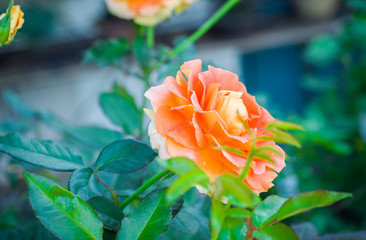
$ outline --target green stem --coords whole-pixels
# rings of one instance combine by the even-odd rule
[[[168,57],[170,58],[180,53],[189,46],[195,42],[211,29],[228,11],[241,1],[242,0],[229,0],[209,19],[195,32],[188,38],[175,48],[173,50],[168,53]]]
[[[239,114],[239,112],[237,112],[239,118],[246,130],[250,136],[252,141],[251,146],[251,148],[245,164],[244,168],[240,174],[240,178],[244,180],[249,171],[250,165],[253,158],[255,154],[256,148],[256,138],[254,134],[244,120],[242,120]]]
[[[152,177],[141,186],[131,195],[122,202],[119,206],[120,209],[122,210],[136,198],[143,192],[153,184],[169,173],[170,173],[170,171],[166,169],[158,173]]]
[[[151,48],[153,48],[155,43],[155,38],[154,27],[150,27],[152,26],[148,27],[147,28],[147,45]]]
[[[188,38],[176,47],[169,52],[168,51],[167,57],[164,58],[159,61],[154,65],[152,66],[152,70],[159,68],[162,64],[171,58],[175,56],[183,51],[192,44],[194,43],[212,28],[221,18],[237,4],[243,0],[229,0],[210,18],[195,32]]]

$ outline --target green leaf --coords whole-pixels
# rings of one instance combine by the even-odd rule
[[[244,219],[237,219],[227,218],[225,220],[217,240],[241,240],[245,239],[246,234],[247,230],[247,225]]]
[[[282,239],[291,240],[299,240],[298,236],[296,234],[291,228],[286,225],[282,223],[277,223],[273,225],[269,225],[262,228],[259,231],[264,234],[270,237],[274,240],[284,240]]]
[[[176,201],[174,203],[171,208],[172,208],[172,218],[175,218],[176,216],[181,210],[183,206],[184,202],[184,196],[181,197]]]
[[[4,152],[17,159],[32,164],[44,167],[50,169],[60,171],[72,171],[79,168],[83,167],[84,165],[82,158],[74,153],[72,150],[66,147],[63,147],[51,141],[43,140],[35,140],[24,138],[16,134],[9,134],[4,136],[0,137],[0,151]]]
[[[132,139],[122,139],[114,142],[103,149],[100,154],[96,162],[96,167],[97,171],[102,170],[110,172],[126,174],[136,171],[146,166],[155,158],[157,154],[146,144]]]
[[[141,66],[143,69],[147,69],[149,67],[150,61],[150,50],[143,37],[139,35],[135,37],[133,44],[133,54],[135,57],[137,61]]]
[[[74,127],[67,130],[67,133],[74,139],[79,142],[91,147],[96,148],[101,148],[117,140],[122,138],[122,134],[116,131],[114,131],[107,129],[95,126],[81,126],[77,127]]]
[[[267,124],[265,128],[276,128],[281,129],[286,131],[291,130],[304,130],[304,128],[300,125],[289,122],[287,122],[279,120],[275,120]]]
[[[14,2],[14,0],[9,1],[9,5],[6,14],[0,20],[0,47],[7,44],[9,39],[9,36],[11,28],[11,10],[13,6]]]
[[[130,49],[130,44],[126,38],[118,38],[116,39],[110,39],[103,41],[99,41],[95,43],[93,47],[87,50],[84,54],[84,62],[95,62],[98,66],[103,67],[111,65],[118,65],[121,61],[123,57],[129,53]]]
[[[280,221],[287,218],[301,213],[311,209],[316,208],[328,206],[342,199],[353,196],[349,193],[334,192],[330,191],[319,190],[303,193],[291,197],[283,204],[275,215],[266,221],[266,223],[270,222],[274,220]]]
[[[254,210],[254,217],[252,218],[254,225],[258,228],[262,225],[267,224],[271,219],[278,211],[283,204],[289,199],[285,198],[284,198],[274,195],[268,197],[257,206]]]
[[[102,239],[103,230],[103,226],[101,221],[91,207],[79,197],[62,188],[52,181],[48,179],[32,174],[24,172],[24,176],[28,186],[28,194],[31,205],[37,217],[48,230],[58,237],[62,239]]]
[[[127,134],[131,134],[135,132],[139,128],[141,120],[139,111],[136,105],[126,98],[124,98],[119,95],[115,93],[101,93],[99,101],[100,101],[100,105],[103,111],[110,120],[113,123],[123,128]]]
[[[168,225],[171,219],[171,213],[170,209],[166,207],[165,198],[165,189],[161,189],[163,190],[155,191],[150,194],[128,215],[122,220],[122,224],[117,236],[117,240],[135,240],[139,239],[143,240],[148,239],[160,239],[161,237],[167,230]]]
[[[101,195],[97,183],[98,185],[97,179],[94,173],[94,170],[90,168],[83,168],[76,170],[71,176],[69,180],[69,190],[83,199],[86,200],[93,196],[100,195]]]
[[[20,116],[25,117],[35,117],[37,114],[37,112],[30,107],[23,101],[20,98],[14,91],[10,90],[7,90],[3,92],[3,98],[8,107],[12,109],[12,111]]]
[[[281,130],[271,128],[267,129],[267,130],[273,134],[275,135],[270,137],[266,136],[263,136],[258,139],[261,140],[271,140],[276,142],[277,143],[282,143],[292,145],[296,147],[300,148],[301,146],[300,142],[294,137],[290,134]]]
[[[128,101],[132,104],[136,105],[134,98],[131,96],[125,88],[121,86],[116,83],[115,83],[112,90],[113,93],[117,94]]]
[[[96,196],[89,199],[88,199],[87,203],[94,209],[102,220],[105,228],[116,232],[120,229],[120,224],[124,216],[121,210],[110,200],[106,198],[100,196]]]
[[[260,200],[256,193],[252,192],[248,186],[238,177],[233,175],[228,174],[224,174],[215,179],[216,193],[219,198],[224,198],[228,199],[230,203],[236,206],[246,208],[252,208],[258,204]]]
[[[180,177],[172,183],[170,187],[167,192],[167,203],[172,204],[191,188],[197,185],[200,185],[205,188],[208,188],[209,184],[209,178],[206,173],[199,168],[192,160],[186,158],[180,157],[176,157],[178,158],[173,158],[165,160],[159,162],[168,169],[178,174]]]
[[[198,232],[200,225],[199,221],[196,218],[196,217],[191,214],[188,211],[184,210],[183,210],[178,213],[178,214],[172,221],[170,225],[170,226],[179,231],[185,234],[192,235],[196,234]]]

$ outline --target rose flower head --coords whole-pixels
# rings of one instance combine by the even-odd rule
[[[251,148],[252,139],[242,120],[256,136],[271,135],[264,127],[275,119],[266,110],[258,105],[254,97],[247,93],[246,87],[239,81],[238,76],[228,71],[210,66],[208,71],[202,72],[202,60],[194,60],[184,63],[175,78],[171,76],[166,78],[163,84],[149,89],[144,95],[151,101],[153,109],[147,112],[152,121],[149,126],[149,134],[152,147],[158,149],[160,158],[165,159],[173,157],[185,157],[191,159],[214,181],[216,177],[226,173],[239,175],[244,167]],[[259,147],[266,145],[273,147],[283,156],[269,154],[273,161],[266,160],[254,157],[250,165],[250,169],[244,180],[253,191],[258,193],[266,191],[273,186],[272,182],[285,165],[283,150],[272,141],[259,141],[254,144]],[[227,150],[227,147],[240,150],[243,154],[237,154]]]
[[[108,8],[111,13],[116,16],[125,19],[132,19],[138,24],[146,26],[154,26],[164,20],[170,17],[174,11],[177,13],[192,5],[191,4],[197,0],[105,0]]]
[[[0,46],[2,46],[10,44],[14,38],[17,32],[22,26],[24,22],[24,17],[23,19],[24,14],[21,10],[20,5],[12,6],[12,2],[10,6],[11,8],[10,13],[8,9],[7,13],[4,13],[0,15]]]

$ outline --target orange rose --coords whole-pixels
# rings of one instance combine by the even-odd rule
[[[108,8],[110,12],[118,17],[126,19],[133,19],[137,23],[141,25],[149,26],[153,26],[166,19],[171,16],[172,12],[179,12],[197,0],[105,0]]]
[[[24,14],[21,10],[20,6],[18,5],[14,6],[13,5],[10,15],[10,30],[6,38],[5,42],[1,43],[0,44],[1,45],[6,45],[10,43],[13,39],[18,30],[21,28],[24,22],[24,17],[23,19]],[[5,12],[4,14],[0,15],[0,21],[6,16]]]
[[[159,156],[163,159],[181,156],[192,159],[196,164],[208,174],[211,180],[222,174],[227,173],[238,175],[245,166],[246,158],[224,150],[218,150],[217,145],[239,149],[247,156],[250,150],[251,138],[239,118],[238,113],[253,132],[258,135],[265,135],[269,133],[264,129],[265,125],[274,120],[267,110],[257,104],[254,97],[248,94],[244,85],[239,81],[237,76],[231,72],[210,66],[208,71],[202,72],[202,60],[193,60],[182,65],[176,77],[167,77],[162,85],[150,88],[145,95],[151,102],[154,111],[150,110],[149,115],[152,120],[149,127],[149,134],[152,146],[159,150]],[[273,186],[272,182],[285,165],[284,157],[270,154],[275,164],[258,158],[252,160],[249,172],[244,180],[252,190],[259,193],[267,190]],[[283,150],[270,140],[265,142],[257,142],[256,146],[260,146],[264,144],[273,146],[284,155]],[[188,84],[184,78],[188,78]]]

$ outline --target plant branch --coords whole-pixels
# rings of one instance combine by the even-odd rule
[[[95,174],[97,178],[102,184],[105,188],[106,187],[109,192],[110,193],[113,200],[116,205],[118,206],[119,204],[118,196],[114,190],[106,184],[102,178],[96,173]]]
[[[195,42],[199,39],[206,33],[230,10],[237,4],[242,0],[229,0],[209,19],[195,32],[188,38],[175,48],[171,51],[168,54],[169,59],[170,58],[180,53],[189,46]]]
[[[197,30],[188,38],[180,44],[170,51],[168,52],[167,56],[159,61],[154,65],[152,67],[153,70],[158,68],[165,62],[171,58],[177,55],[183,51],[192,44],[196,42],[199,39],[213,27],[221,18],[237,4],[243,0],[229,0],[210,18]]]
[[[166,169],[158,173],[152,177],[141,186],[131,195],[122,202],[119,206],[120,209],[122,210],[136,198],[149,187],[156,182],[169,173],[170,173],[170,171]]]

